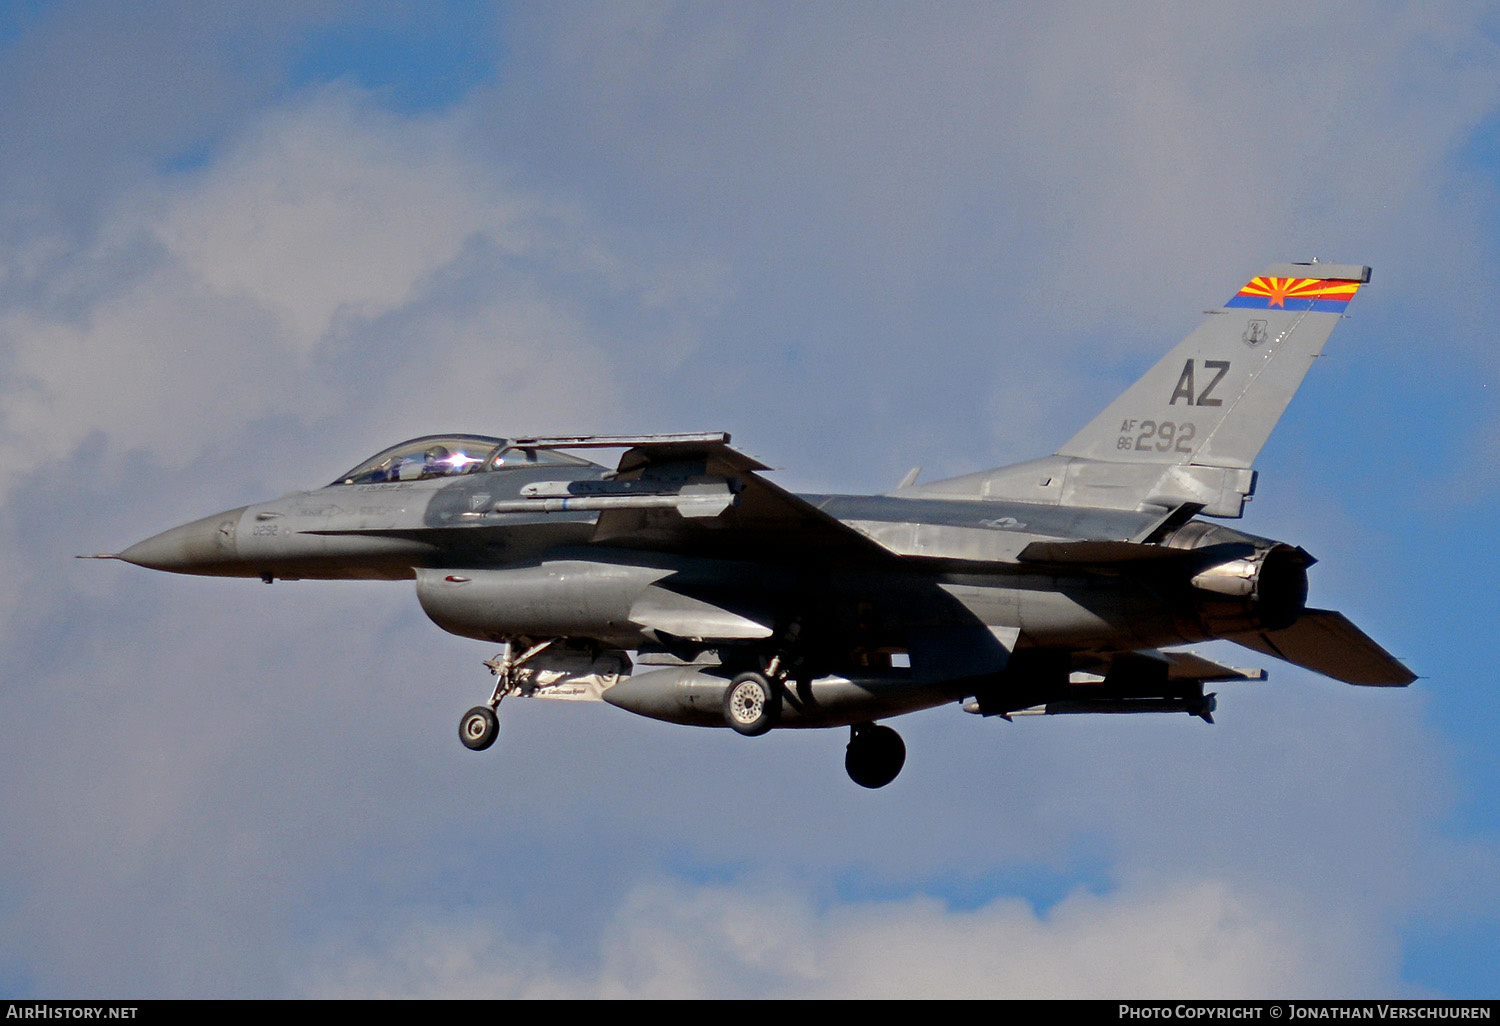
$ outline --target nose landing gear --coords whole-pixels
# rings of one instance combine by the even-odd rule
[[[523,664],[549,647],[554,642],[550,639],[532,646],[517,657],[515,644],[508,642],[502,651],[484,664],[496,678],[495,686],[488,703],[470,708],[461,720],[458,731],[461,742],[470,750],[483,751],[492,746],[498,737],[499,725],[497,714],[498,706],[508,694],[520,690],[521,686],[516,674]]]

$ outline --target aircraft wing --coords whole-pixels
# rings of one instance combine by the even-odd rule
[[[1340,613],[1328,610],[1307,609],[1292,627],[1276,631],[1263,631],[1229,637],[1236,643],[1346,683],[1367,686],[1407,686],[1417,678],[1414,674]]]
[[[613,478],[605,482],[569,484],[568,509],[596,509],[600,511],[592,541],[596,543],[723,558],[788,560],[814,558],[823,563],[853,564],[890,563],[899,558],[857,531],[759,475],[765,464],[730,446],[728,433],[695,435],[527,440],[515,443],[555,448],[620,447],[630,441]],[[591,490],[599,493],[595,498],[581,493]]]

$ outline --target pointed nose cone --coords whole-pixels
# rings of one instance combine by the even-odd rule
[[[147,568],[178,573],[216,575],[235,575],[238,571],[239,557],[235,539],[238,522],[247,507],[241,507],[170,529],[126,548],[117,558]]]

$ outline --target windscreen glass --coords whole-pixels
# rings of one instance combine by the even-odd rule
[[[429,436],[405,442],[380,453],[356,467],[338,479],[335,484],[364,484],[420,480],[466,474],[484,467],[491,454],[506,444],[504,439],[470,435]]]

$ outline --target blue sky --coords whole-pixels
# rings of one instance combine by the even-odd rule
[[[1500,28],[1483,5],[1099,5],[410,4],[11,4],[0,20],[0,405],[1,628],[8,669],[0,689],[0,991],[14,996],[661,995],[1496,996],[1500,952],[1500,772],[1491,674],[1500,454],[1492,285],[1500,271]],[[507,704],[500,745],[480,758],[456,745],[455,720],[487,688],[486,647],[445,635],[422,616],[408,585],[199,581],[70,558],[114,549],[193,517],[322,483],[386,445],[420,433],[729,430],[793,489],[880,492],[918,463],[928,480],[1049,453],[1266,263],[1314,256],[1375,269],[1259,460],[1261,489],[1241,526],[1312,551],[1312,602],[1342,610],[1424,676],[1399,694],[1355,690],[1276,664],[1269,683],[1222,690],[1216,727],[1176,716],[987,723],[946,708],[904,720],[909,766],[890,788],[865,794],[844,778],[837,732],[783,732],[756,741],[640,720],[612,709]]]

